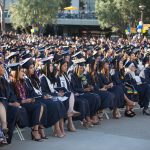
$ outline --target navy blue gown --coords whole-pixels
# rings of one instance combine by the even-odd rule
[[[45,101],[44,96],[42,92],[40,88],[41,87],[41,83],[40,82],[39,86],[37,82],[37,87],[34,87],[34,86],[29,78],[26,78],[26,83],[28,88],[26,89],[31,90],[32,90],[32,97],[39,97],[35,99],[37,100],[36,101],[41,103],[45,105],[46,107],[46,116],[47,116],[46,118],[47,122],[45,126],[46,127],[50,127],[52,126],[57,122],[64,117],[64,113],[62,113],[62,106],[60,106],[60,103],[56,102],[51,99],[46,100]],[[41,93],[36,93],[35,88],[40,91],[41,91]]]
[[[123,88],[119,88],[121,87],[117,85],[113,85],[113,87],[108,89],[107,90],[112,93],[114,94],[115,98],[114,99],[113,108],[123,108],[124,106],[124,93],[122,89]],[[104,74],[100,73],[99,76],[100,79],[101,77],[101,80],[103,84],[103,85],[107,85],[113,82],[110,75],[109,75],[108,79]]]
[[[26,112],[23,108],[13,107],[15,106],[10,106],[9,103],[13,103],[17,101],[18,100],[14,98],[16,98],[13,94],[13,92],[9,83],[5,78],[1,77],[0,78],[0,101],[2,102],[6,109],[7,115],[7,120],[9,132],[8,131],[9,138],[7,139],[8,143],[11,143],[12,135],[13,137],[13,132],[15,128],[15,126],[17,122],[24,127],[28,126],[28,121],[26,116]],[[23,112],[25,113],[20,113]]]
[[[73,73],[71,77],[71,82],[73,90],[75,93],[79,93],[81,98],[83,98],[87,100],[89,105],[90,115],[91,116],[97,115],[96,114],[100,108],[100,99],[99,95],[97,95],[91,92],[86,92],[84,91],[84,87],[83,87],[81,79],[75,74],[77,73]]]
[[[114,94],[108,91],[103,91],[99,89],[103,88],[104,85],[100,77],[99,76],[98,72],[96,75],[95,73],[95,81],[97,82],[93,83],[94,88],[94,92],[100,95],[101,99],[101,105],[100,109],[113,108],[114,104],[114,100],[115,96]]]
[[[74,120],[81,120],[81,121],[87,117],[91,116],[90,115],[88,101],[84,98],[82,96],[78,95],[79,96],[75,96],[75,100],[74,109],[79,112],[80,112],[80,116],[76,117],[73,117]],[[73,94],[75,92],[73,91],[71,82],[66,73],[65,75],[63,75],[57,78],[57,86],[60,87],[65,87],[67,91],[66,93],[66,97],[67,96],[69,97],[72,91]],[[67,83],[65,84],[67,85],[62,85],[61,80],[62,76],[64,80],[63,82]],[[68,101],[65,102],[68,104],[69,104],[69,98]]]
[[[142,83],[141,84],[137,84],[136,80],[134,79],[133,78],[131,74],[129,73],[128,72],[125,76],[125,82],[133,86],[136,91],[138,92],[139,96],[139,103],[141,108],[145,107],[143,108],[147,109],[148,108],[150,99],[150,88],[147,82],[144,81],[144,83],[141,78]]]

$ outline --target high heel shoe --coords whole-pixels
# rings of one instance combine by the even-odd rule
[[[59,138],[63,138],[65,135],[61,133],[60,132],[59,130],[58,132],[54,132],[53,135],[55,137]]]
[[[8,128],[4,128],[6,129],[2,129],[2,131],[5,137],[8,138]]]
[[[39,142],[40,142],[44,141],[40,138],[36,138],[33,134],[33,132],[38,132],[38,130],[33,130],[32,128],[31,135],[32,140]]]
[[[67,127],[68,131],[72,132],[76,132],[77,131],[75,127],[71,125],[67,125]]]
[[[126,110],[124,114],[126,117],[130,117],[130,118],[135,116],[130,110]]]
[[[44,129],[44,128],[39,127],[39,134],[40,134],[42,139],[48,139],[48,137],[47,136],[43,136],[42,132],[40,131]]]
[[[143,109],[143,115],[145,115],[150,116],[150,113],[148,109]]]

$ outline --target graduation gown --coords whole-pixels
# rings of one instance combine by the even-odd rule
[[[73,117],[74,120],[81,120],[81,121],[87,117],[88,116],[90,116],[88,101],[84,98],[80,96],[75,96],[75,100],[74,109],[79,112],[80,112],[80,116],[76,117]],[[57,79],[57,86],[60,87],[65,87],[67,91],[66,96],[70,97],[70,94],[73,93],[74,93],[72,87],[70,80],[68,77],[67,73],[66,75],[59,76]],[[68,106],[69,109],[69,98],[67,102]]]
[[[71,82],[73,90],[75,93],[79,93],[80,97],[84,98],[84,99],[88,100],[89,107],[90,111],[90,116],[94,116],[96,114],[100,107],[100,98],[99,96],[94,94],[94,93],[89,92],[85,92],[83,87],[81,79],[75,74],[77,73],[73,73],[71,77]]]
[[[113,104],[113,108],[120,108],[124,107],[124,93],[122,89],[119,87],[121,86],[115,85],[111,88],[107,89],[109,92],[113,93],[115,97],[114,100]],[[104,74],[100,73],[99,72],[99,77],[101,80],[103,85],[107,85],[113,82],[110,75],[109,76],[109,80]]]
[[[130,73],[127,73],[125,76],[125,82],[133,86],[136,91],[138,92],[139,98],[139,103],[142,109],[143,106],[146,110],[148,108],[150,99],[150,90],[149,85],[145,82],[142,81],[142,79],[141,79],[142,83],[141,84],[137,84],[137,83],[136,81]]]
[[[62,114],[60,104],[58,102],[54,101],[51,99],[46,100],[45,101],[44,96],[41,90],[41,84],[40,82],[39,89],[35,88],[31,82],[32,81],[28,78],[26,78],[27,90],[31,90],[32,91],[31,96],[35,97],[39,97],[35,99],[37,100],[36,101],[41,103],[45,105],[46,107],[46,115],[44,116],[47,116],[43,118],[46,119],[46,123],[45,125],[44,123],[45,127],[50,127],[52,126],[57,122],[63,117]]]
[[[9,137],[8,139],[8,143],[11,143],[12,135],[13,137],[13,132],[15,128],[16,123],[21,120],[19,118],[21,117],[20,113],[23,109],[16,107],[8,105],[10,104],[8,103],[12,103],[16,101],[15,96],[14,96],[11,88],[9,83],[5,78],[1,77],[0,78],[0,102],[3,103],[4,107],[5,105],[7,116],[7,120],[9,132],[8,133]],[[21,123],[25,125],[23,126],[26,126],[25,123]]]
[[[95,78],[97,78],[96,82],[94,83],[93,84],[95,93],[99,94],[101,98],[101,105],[100,109],[113,108],[114,106],[114,98],[115,98],[114,94],[108,91],[104,91],[100,90],[104,86],[102,81],[101,78],[99,78],[98,72],[95,76]]]

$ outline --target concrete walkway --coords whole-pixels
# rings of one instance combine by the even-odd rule
[[[49,139],[44,141],[40,143],[36,142],[30,140],[29,131],[25,133],[24,133],[26,140],[27,141],[21,141],[17,140],[17,136],[15,134],[12,144],[8,146],[1,148],[0,149],[1,150],[150,150],[150,117],[141,115],[141,112],[137,112],[137,116],[133,118],[128,118],[124,117],[119,120],[116,120],[112,119],[108,120],[104,119],[102,122],[102,124],[93,128],[87,129],[89,130],[82,128],[79,124],[79,122],[75,122],[78,129],[77,133],[68,133],[67,131],[67,135],[65,138],[61,139],[56,138],[49,136]],[[47,133],[48,133],[52,132],[48,128]]]

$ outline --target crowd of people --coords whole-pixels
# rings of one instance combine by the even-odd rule
[[[31,127],[31,137],[33,141],[41,142],[47,139],[47,137],[44,131],[45,128],[53,127],[53,136],[55,137],[62,138],[66,136],[65,123],[69,132],[76,132],[77,130],[74,124],[74,121],[79,120],[84,128],[90,128],[101,123],[105,109],[109,109],[114,119],[119,119],[122,117],[120,111],[121,108],[125,108],[124,116],[132,118],[136,115],[134,108],[138,102],[142,110],[143,115],[150,115],[149,107],[150,93],[150,40],[146,38],[140,39],[134,38],[129,40],[121,38],[113,41],[108,39],[95,37],[82,37],[74,36],[70,37],[62,36],[56,36],[42,37],[33,35],[8,33],[0,37],[0,123],[1,127],[0,132],[0,145],[5,145],[11,143],[11,141],[16,123],[20,128]]]

